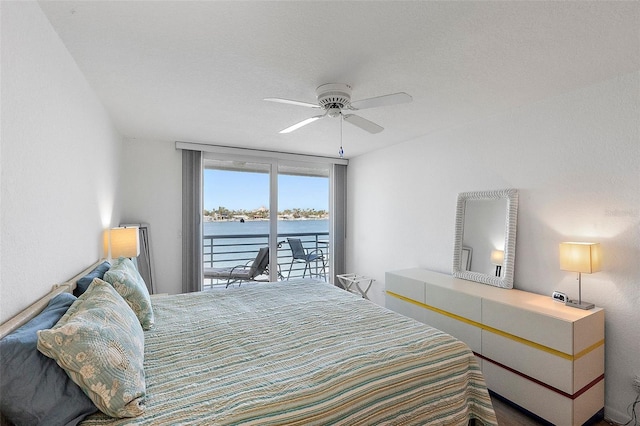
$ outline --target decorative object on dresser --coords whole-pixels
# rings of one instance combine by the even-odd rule
[[[518,192],[515,188],[491,191],[469,192],[460,193],[457,198],[453,266],[453,275],[456,277],[504,288],[512,288],[513,284],[518,198]],[[504,259],[500,266],[500,273],[498,277],[491,259],[492,250],[501,250],[504,254]],[[465,261],[470,259],[463,251],[468,248],[472,249],[474,255],[468,265]]]
[[[460,263],[461,268],[465,270],[471,270],[472,256],[473,249],[470,247],[462,247],[462,253],[461,251],[462,257]]]
[[[600,413],[604,405],[604,309],[596,308],[589,310],[573,309],[555,301],[550,297],[513,289],[508,290],[463,280],[448,275],[421,269],[386,272],[386,307],[446,332],[465,342],[476,354],[489,389],[504,398],[555,425],[581,425]]]
[[[600,270],[601,262],[601,257],[600,246],[598,243],[576,242],[566,242],[559,245],[560,269],[566,271],[577,272],[577,278],[579,286],[578,300],[567,300],[566,305],[576,308],[588,310],[593,309],[595,305],[593,303],[583,302],[581,296],[581,274],[586,273],[590,274]]]

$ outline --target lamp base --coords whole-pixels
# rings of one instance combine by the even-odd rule
[[[593,309],[596,306],[592,303],[584,302],[580,302],[576,300],[568,300],[564,305],[568,306],[585,310]]]

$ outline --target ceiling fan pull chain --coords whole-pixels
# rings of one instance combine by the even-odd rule
[[[343,122],[343,117],[341,113],[340,116],[340,148],[338,153],[339,153],[340,158],[342,158],[344,157],[343,142],[342,143],[343,135],[343,128],[342,130]]]

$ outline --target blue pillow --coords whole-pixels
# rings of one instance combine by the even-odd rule
[[[73,294],[78,297],[85,292],[92,282],[94,278],[103,279],[104,274],[108,271],[111,266],[108,261],[105,261],[99,265],[95,268],[88,274],[78,280],[76,284],[76,288]]]
[[[92,402],[55,361],[37,351],[37,331],[53,327],[77,298],[69,293],[61,293],[52,299],[43,311],[24,325],[0,340],[0,396],[0,409],[5,419],[16,425],[76,425],[83,419],[98,410]]]

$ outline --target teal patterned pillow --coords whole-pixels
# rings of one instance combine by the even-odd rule
[[[145,283],[131,260],[127,258],[121,257],[114,261],[112,266],[104,275],[104,280],[111,284],[124,299],[135,313],[139,320],[144,330],[148,330],[154,325],[154,316],[151,304],[150,296]]]
[[[78,298],[55,326],[51,329],[38,331],[37,349],[46,356],[52,358],[84,392],[103,413],[118,418],[138,416],[144,412],[146,391],[143,366],[144,356],[144,334],[137,318],[127,304],[111,285],[96,277],[85,293]]]

